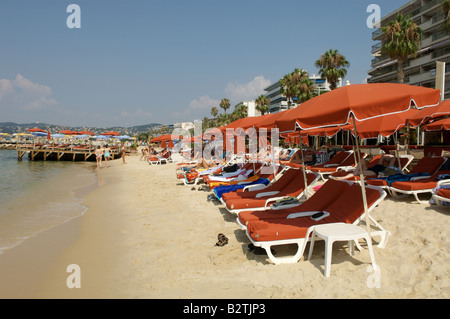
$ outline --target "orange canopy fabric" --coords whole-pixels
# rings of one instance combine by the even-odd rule
[[[102,133],[102,135],[109,136],[120,136],[120,133],[112,131],[110,131],[108,132]]]
[[[356,122],[356,127],[358,135],[362,138],[376,138],[380,135],[387,137],[393,134],[402,128],[406,126],[406,119],[420,112],[419,110],[413,109],[408,110],[408,111],[400,113],[396,113],[370,119],[364,121]],[[343,130],[353,130],[353,125],[351,124],[343,127]]]
[[[439,103],[440,95],[440,90],[403,84],[389,83],[375,83],[371,84],[360,84],[348,85],[323,94],[307,101],[296,108],[275,122],[281,133],[282,132],[294,131],[298,128],[303,129],[310,129],[320,127],[338,125],[343,125],[350,122],[350,116],[353,114],[356,120],[360,121],[384,115],[407,111],[412,106],[419,108],[434,106]]]
[[[57,133],[59,133],[69,135],[80,135],[80,133],[75,131],[67,130],[62,130]]]
[[[165,134],[167,135],[163,135],[153,138],[150,142],[154,143],[159,142],[165,142],[176,139],[183,139],[183,136],[173,136],[173,139],[171,134]]]
[[[28,130],[30,132],[48,132],[42,129],[37,128],[33,128]]]
[[[429,120],[445,116],[450,114],[450,100],[444,100],[436,106],[427,108],[424,109],[412,116],[406,119],[406,124],[414,127],[421,125],[425,123]]]
[[[435,131],[450,130],[450,118],[444,118],[446,119],[441,119],[427,125],[423,126],[423,129],[426,131]]]
[[[89,131],[82,131],[78,133],[81,133],[79,134],[86,135],[94,135],[94,133]]]

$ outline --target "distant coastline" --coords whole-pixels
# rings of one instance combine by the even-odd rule
[[[24,123],[4,122],[0,122],[0,132],[3,133],[13,134],[16,133],[28,132],[28,129],[35,128],[39,128],[44,130],[48,130],[51,132],[55,132],[63,130],[72,130],[76,131],[85,130],[94,132],[115,131],[122,133],[120,134],[129,135],[138,134],[143,132],[147,132],[153,129],[158,129],[165,125],[164,124],[154,123],[128,127],[121,127],[117,126],[111,127],[89,127],[85,126],[81,127],[76,127],[43,123],[36,122],[32,123]]]

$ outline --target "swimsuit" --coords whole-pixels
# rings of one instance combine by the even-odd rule
[[[110,156],[109,151],[106,151],[105,153],[105,157],[109,157]]]

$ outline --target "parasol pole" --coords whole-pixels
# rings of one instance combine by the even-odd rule
[[[371,239],[370,225],[370,221],[368,211],[367,199],[365,187],[365,181],[362,169],[360,169],[360,179],[362,194],[365,216],[366,225],[369,236]],[[355,117],[353,113],[352,114],[352,120],[353,122],[354,132],[356,140],[357,140],[358,136],[356,125]],[[361,162],[361,156],[358,142],[356,142],[356,149],[358,154],[359,162],[360,164]]]
[[[307,185],[306,171],[304,158],[303,145],[301,135],[301,130],[299,130],[299,141],[301,153],[302,169],[303,173],[303,177],[305,188],[304,193],[307,199],[309,198],[309,195]]]

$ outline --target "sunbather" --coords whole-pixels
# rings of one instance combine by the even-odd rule
[[[358,176],[362,173],[364,176],[371,177],[377,177],[380,172],[384,172],[388,167],[394,167],[395,163],[395,157],[391,156],[386,156],[384,155],[380,157],[379,163],[368,168],[366,160],[361,160],[357,165],[355,170],[344,176],[337,176],[333,178],[339,180],[344,180],[354,176]]]

